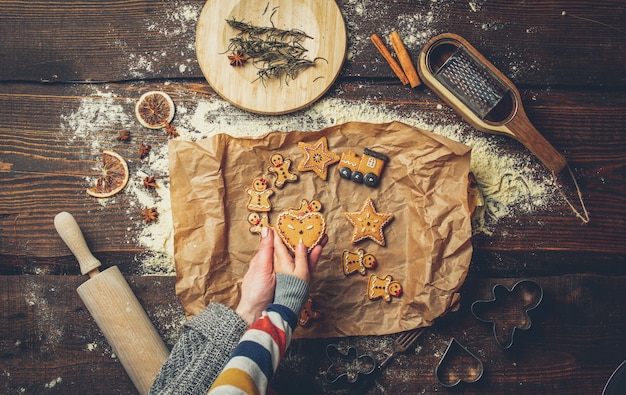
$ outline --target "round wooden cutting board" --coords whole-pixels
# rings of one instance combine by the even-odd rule
[[[196,51],[199,64],[204,75],[211,87],[222,97],[234,105],[248,111],[263,114],[284,114],[304,108],[316,101],[329,89],[339,74],[345,57],[347,41],[344,21],[334,0],[272,0],[268,2],[256,0],[208,0],[199,17],[196,35]],[[257,76],[258,68],[249,61],[242,66],[231,66],[228,57],[230,39],[236,36],[238,31],[230,27],[226,21],[232,19],[259,26],[273,26],[284,30],[299,29],[311,37],[306,39],[301,43],[307,50],[305,59],[316,60],[316,65],[300,72],[295,79],[272,78],[261,81]]]

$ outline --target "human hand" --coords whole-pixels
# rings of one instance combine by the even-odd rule
[[[241,299],[235,311],[249,326],[260,317],[262,313],[273,300],[276,281],[273,262],[274,258],[275,239],[280,239],[274,237],[274,233],[271,228],[264,227],[262,230],[262,235],[258,251],[250,262],[248,270],[244,276],[241,287]]]
[[[280,238],[274,237],[274,269],[276,274],[289,274],[298,277],[308,284],[310,281],[310,274],[317,264],[322,253],[323,248],[329,239],[325,234],[319,244],[313,248],[309,254],[307,254],[307,248],[303,243],[299,243],[296,247],[295,256],[292,256],[287,248]]]

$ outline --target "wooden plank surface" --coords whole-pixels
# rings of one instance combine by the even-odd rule
[[[338,2],[348,26],[350,58],[343,71],[343,75],[370,78],[392,75],[369,41],[369,35],[376,33],[386,36],[395,29],[405,37],[413,38],[406,46],[411,51],[418,51],[430,36],[449,31],[462,35],[516,83],[520,82],[533,85],[624,86],[623,68],[626,58],[622,50],[626,12],[620,0],[603,1],[601,5],[594,1],[510,2],[505,0],[460,2],[428,1],[415,2],[410,1],[360,2],[346,0]],[[0,61],[3,80],[50,81],[121,81],[138,79],[202,77],[194,53],[195,27],[204,1],[110,1],[105,3],[93,1],[58,1],[53,8],[45,2],[3,1],[3,22],[0,28],[3,37],[12,37],[3,44],[4,57]]]
[[[0,215],[0,393],[135,393],[134,387],[74,290],[84,281],[72,256],[55,232],[52,221],[57,211],[71,211],[81,226],[90,247],[106,267],[118,264],[169,348],[175,343],[185,318],[174,292],[175,281],[167,221],[169,180],[165,132],[144,130],[133,117],[134,102],[143,92],[154,89],[168,91],[178,107],[174,123],[184,139],[196,140],[218,132],[246,135],[252,130],[317,130],[350,120],[377,122],[398,120],[430,129],[473,146],[476,160],[496,160],[479,179],[491,197],[528,188],[526,194],[510,202],[496,201],[483,229],[473,237],[474,253],[459,311],[438,319],[411,353],[398,357],[375,382],[367,393],[528,393],[579,394],[600,393],[610,374],[625,357],[626,317],[623,305],[626,274],[626,52],[626,8],[621,1],[365,1],[343,0],[337,2],[347,25],[348,53],[339,78],[319,103],[305,110],[279,117],[255,116],[228,105],[206,84],[195,57],[195,29],[204,1],[2,1],[0,7]],[[487,136],[472,129],[425,86],[412,89],[402,86],[368,38],[374,32],[384,38],[397,29],[413,59],[431,36],[448,31],[462,35],[518,86],[530,120],[570,163],[592,221],[584,226],[550,182],[550,175],[519,143],[500,136]],[[347,393],[348,387],[328,384],[321,373],[329,366],[323,349],[331,343],[380,356],[393,341],[393,336],[295,341],[278,372],[275,387],[282,395],[297,392],[318,393]],[[496,343],[488,325],[472,317],[471,302],[487,298],[497,282],[509,286],[527,277],[542,285],[545,299],[533,313],[531,330],[517,333],[513,348],[504,351]],[[486,372],[479,382],[448,389],[439,384],[433,372],[453,336],[480,358]],[[99,202],[84,193],[96,177],[100,152],[111,147],[128,159],[132,184],[115,198]],[[164,210],[161,225],[145,225],[138,213],[149,204]],[[161,187],[151,193],[141,188],[141,179],[148,175],[156,175]],[[139,143],[151,144],[153,153],[143,161],[137,155]],[[575,191],[565,182],[558,184],[575,203]],[[121,130],[131,131],[130,142],[115,140]]]
[[[437,381],[434,370],[444,354],[450,338],[454,337],[483,361],[485,375],[477,384],[463,386],[464,393],[496,394],[507,393],[600,393],[609,372],[621,362],[626,341],[623,335],[624,304],[611,302],[625,298],[624,276],[568,275],[555,277],[534,278],[544,289],[544,298],[539,307],[531,312],[532,326],[528,331],[517,331],[511,349],[503,349],[498,346],[489,325],[478,321],[472,316],[469,306],[476,300],[490,300],[492,288],[496,283],[511,287],[517,280],[500,278],[484,279],[469,279],[462,289],[463,301],[461,309],[444,317],[420,339],[417,349],[398,357],[372,386],[370,393],[433,393],[446,392]],[[2,387],[5,393],[134,393],[133,387],[106,341],[82,304],[75,290],[85,280],[75,276],[0,276],[1,290],[0,298],[3,308],[0,320],[2,357],[4,368]],[[276,388],[290,394],[298,389],[308,394],[331,393],[345,393],[348,387],[344,383],[328,384],[322,373],[331,365],[324,352],[326,344],[334,344],[343,350],[351,346],[380,360],[391,344],[394,336],[366,337],[329,340],[298,340],[293,345],[277,374]],[[130,276],[129,283],[167,344],[171,346],[179,334],[184,318],[182,308],[174,298],[154,298],[155,293],[172,294],[175,280],[169,276]]]
[[[167,136],[161,131],[146,131],[131,117],[135,100],[146,89],[144,85],[110,84],[94,88],[90,85],[32,85],[10,84],[7,92],[0,95],[0,107],[12,114],[0,128],[0,139],[11,144],[3,154],[3,162],[9,171],[0,172],[4,192],[0,199],[1,253],[17,256],[16,249],[28,242],[25,256],[46,257],[56,250],[58,256],[66,253],[52,226],[51,212],[65,210],[73,212],[88,237],[99,231],[103,222],[108,227],[106,237],[91,237],[94,251],[138,251],[134,243],[125,243],[126,238],[135,236],[141,225],[138,216],[139,208],[129,212],[102,205],[83,191],[90,186],[87,176],[96,177],[100,151],[105,148],[114,149],[127,158],[132,175],[150,168],[137,157],[138,144],[143,142],[162,149],[167,145]],[[533,90],[527,107],[531,118],[551,143],[566,155],[581,186],[584,200],[593,220],[582,226],[555,188],[546,193],[556,200],[546,209],[539,208],[501,219],[497,226],[505,230],[489,236],[480,235],[474,240],[478,249],[499,250],[570,250],[621,253],[625,252],[626,224],[623,217],[612,214],[623,208],[625,199],[621,191],[625,181],[626,139],[618,125],[626,124],[626,97],[612,97],[610,107],[601,107],[598,103],[606,93],[571,94],[567,91],[552,90],[546,91]],[[372,105],[393,104],[395,112],[427,114],[437,103],[427,91],[412,91],[409,97],[395,99],[376,84],[347,83],[338,84],[334,95],[345,102],[358,105],[360,98],[381,95],[380,99],[368,100]],[[172,83],[162,87],[192,113],[206,97],[216,98],[203,83],[185,84]],[[518,142],[499,136],[488,136],[500,146],[519,157],[526,157],[538,174],[548,178],[548,172]],[[87,111],[97,111],[103,108],[115,112],[112,120],[105,116],[106,125],[75,125],[73,118]],[[263,119],[234,109],[234,118],[247,123]],[[122,129],[130,129],[134,136],[130,142],[120,142],[115,139]],[[292,114],[293,124],[307,124],[310,113]],[[462,123],[457,115],[444,111],[443,122]],[[132,195],[127,192],[115,197],[116,203],[128,205]],[[483,133],[466,128],[464,132],[483,137]],[[55,209],[38,212],[36,208],[56,205]],[[568,196],[576,204],[576,197],[571,190]],[[87,117],[81,120],[101,122],[95,119]],[[595,122],[591,126],[588,119],[593,116]],[[29,237],[36,230],[37,239]]]

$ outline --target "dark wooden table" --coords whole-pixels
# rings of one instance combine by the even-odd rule
[[[487,143],[527,166],[545,188],[542,203],[528,206],[522,197],[503,215],[488,217],[489,231],[476,234],[470,272],[462,289],[460,310],[438,319],[408,354],[397,357],[369,389],[369,393],[600,394],[611,373],[626,357],[626,10],[623,1],[338,1],[348,29],[349,45],[345,66],[320,106],[279,117],[251,115],[223,102],[203,79],[194,51],[196,23],[203,1],[66,1],[55,2],[9,1],[0,2],[0,354],[0,393],[134,393],[134,387],[74,290],[84,281],[73,257],[55,232],[52,220],[58,211],[69,211],[78,219],[90,247],[105,266],[118,265],[170,348],[179,334],[185,317],[174,290],[171,249],[167,246],[168,171],[161,163],[168,137],[161,131],[148,131],[135,122],[133,103],[146,90],[164,90],[173,97],[179,110],[174,121],[184,133],[180,138],[198,138],[214,132],[288,125],[291,129],[316,130],[344,120],[346,112],[356,120],[373,121],[393,118],[435,126],[458,125],[457,136],[474,136],[470,142]],[[467,39],[518,86],[531,121],[570,163],[592,220],[584,226],[546,180],[549,175],[522,145],[502,136],[480,136],[425,86],[413,89],[401,85],[368,39],[373,32],[385,37],[398,29],[414,59],[430,36],[451,31]],[[275,388],[281,393],[345,393],[348,386],[327,384],[322,374],[328,365],[323,349],[329,343],[381,356],[395,336],[295,341],[277,373]],[[488,298],[495,283],[510,286],[523,279],[534,280],[544,288],[542,304],[531,312],[531,330],[517,332],[511,349],[499,348],[488,325],[472,317],[471,302]],[[95,175],[101,150],[109,147],[128,158],[133,184],[116,197],[100,202],[84,193]],[[453,336],[484,363],[484,375],[478,382],[449,389],[439,383],[434,371]],[[143,224],[138,211],[153,203],[164,210],[160,226]],[[146,175],[157,175],[163,196],[143,193],[137,186]],[[137,160],[137,146],[144,141],[154,146],[150,161]],[[115,140],[120,130],[131,130],[129,143]]]

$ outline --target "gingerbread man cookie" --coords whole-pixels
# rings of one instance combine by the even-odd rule
[[[288,211],[292,214],[297,216],[301,216],[311,212],[320,212],[322,208],[322,203],[318,200],[313,200],[309,201],[303,198],[300,203],[300,207],[296,209],[296,208],[289,209]]]
[[[248,215],[247,221],[251,224],[249,231],[254,234],[261,234],[263,227],[270,227],[268,218],[267,214],[263,213],[253,212]]]
[[[374,269],[377,264],[376,258],[371,254],[366,254],[365,249],[358,249],[357,252],[351,252],[344,249],[342,256],[342,265],[345,276],[351,274],[355,272],[359,272],[362,276],[366,274],[366,269]]]
[[[302,310],[300,314],[299,321],[300,326],[308,326],[311,320],[315,320],[321,318],[321,312],[313,309],[313,301],[311,297],[309,297]]]
[[[312,212],[299,216],[288,212],[284,212],[277,218],[276,230],[283,241],[291,251],[295,253],[296,247],[301,241],[307,248],[309,252],[322,240],[326,230],[326,225],[324,217],[320,212]]]
[[[375,208],[372,200],[369,197],[360,211],[356,212],[343,213],[354,227],[352,243],[356,243],[367,238],[371,239],[380,245],[385,247],[385,239],[383,231],[384,227],[393,220],[394,214],[378,213]]]
[[[397,297],[401,296],[402,292],[402,287],[400,283],[393,280],[392,276],[388,275],[383,278],[380,278],[375,275],[371,275],[368,282],[368,298],[372,300],[383,298],[386,302],[390,302],[392,296]]]
[[[287,182],[295,182],[298,180],[298,176],[290,172],[291,160],[289,159],[285,159],[280,153],[276,153],[271,156],[270,161],[272,164],[268,169],[269,173],[274,173],[276,177],[274,184],[274,186],[278,188],[282,188]]]
[[[328,173],[328,167],[340,161],[340,157],[329,150],[326,137],[322,137],[316,142],[312,144],[301,142],[298,145],[304,155],[304,158],[297,168],[300,171],[313,171],[321,178],[326,181]]]
[[[252,188],[247,189],[247,193],[249,196],[249,201],[247,207],[250,211],[261,212],[267,212],[271,211],[271,204],[269,198],[273,195],[274,191],[267,188],[267,181],[262,178],[255,178],[252,184]]]

